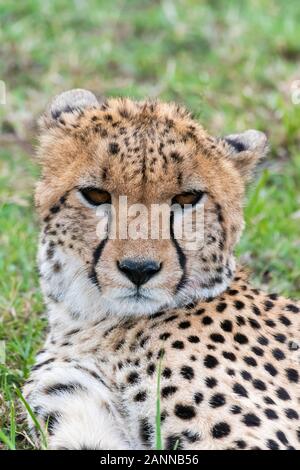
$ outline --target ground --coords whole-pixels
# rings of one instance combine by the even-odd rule
[[[33,151],[36,119],[51,96],[63,90],[79,86],[104,95],[128,95],[138,98],[148,96],[181,102],[187,105],[211,133],[219,135],[255,128],[266,131],[270,140],[270,156],[259,168],[257,177],[249,191],[245,210],[246,230],[238,249],[244,263],[253,270],[254,281],[271,291],[295,298],[300,298],[300,231],[299,227],[300,177],[299,130],[300,122],[300,105],[292,102],[292,82],[299,79],[300,37],[300,4],[295,0],[284,3],[273,0],[237,2],[231,1],[198,2],[194,0],[170,1],[137,0],[108,2],[102,1],[76,2],[72,8],[67,1],[33,1],[24,3],[9,1],[0,6],[1,25],[0,34],[2,62],[0,70],[0,79],[6,83],[7,105],[0,105],[0,179],[0,340],[5,340],[6,360],[0,367],[0,442],[0,448],[31,448],[17,408],[14,414],[15,391],[13,384],[21,387],[34,360],[35,353],[42,341],[45,322],[42,318],[43,304],[38,288],[35,260],[37,233],[37,221],[33,211],[32,194],[38,171],[35,162],[30,160]]]

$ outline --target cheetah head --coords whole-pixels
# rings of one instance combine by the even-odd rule
[[[222,138],[213,138],[182,108],[176,105],[156,102],[136,102],[129,99],[110,99],[100,104],[93,94],[84,90],[71,90],[56,97],[41,119],[41,131],[38,157],[42,166],[42,176],[36,188],[36,203],[42,222],[40,246],[38,257],[43,290],[50,305],[62,306],[76,319],[96,318],[105,315],[135,315],[152,314],[164,308],[180,306],[202,299],[216,296],[226,289],[232,278],[235,268],[233,251],[243,229],[242,205],[245,185],[256,163],[266,150],[265,134],[252,130]],[[173,208],[157,218],[160,222],[156,236],[144,229],[144,223],[152,215],[154,206],[156,210]],[[178,237],[176,229],[184,220],[188,220],[187,227]],[[191,246],[190,233],[202,233]],[[130,223],[135,227],[135,236],[129,233]],[[168,223],[163,235],[163,220]],[[114,225],[114,236],[110,235]]]

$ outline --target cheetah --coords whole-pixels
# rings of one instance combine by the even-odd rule
[[[181,106],[153,101],[136,102],[127,98],[113,98],[100,102],[91,92],[78,89],[65,92],[54,99],[41,118],[38,156],[43,173],[36,187],[36,204],[41,222],[38,262],[41,284],[47,310],[49,326],[43,349],[37,355],[36,362],[24,387],[24,395],[46,433],[49,449],[154,449],[156,436],[156,407],[158,374],[160,370],[160,416],[163,449],[225,450],[230,449],[300,449],[299,329],[300,319],[300,304],[252,287],[246,270],[236,264],[234,250],[243,229],[243,202],[245,187],[257,163],[267,151],[267,139],[262,132],[251,130],[221,138],[213,137]],[[187,204],[193,221],[200,205],[203,212],[203,239],[196,250],[187,249],[187,239],[174,237],[174,226],[180,216],[170,212],[169,237],[124,238],[119,231],[114,239],[108,236],[111,220],[110,209],[117,208],[125,194],[130,205],[142,203],[146,208],[157,203],[176,204],[184,209]],[[106,235],[100,237],[96,229],[99,219],[97,212],[105,204]],[[40,437],[29,417],[29,428],[40,446]]]

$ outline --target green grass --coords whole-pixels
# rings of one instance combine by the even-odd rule
[[[162,364],[163,358],[163,354],[160,355],[157,371],[157,387],[156,394],[157,392],[156,403],[156,423],[155,427],[156,431],[156,442],[155,449],[158,450],[163,450],[163,445],[161,431],[161,385],[160,387],[161,381]]]
[[[157,370],[157,378],[156,401],[156,408],[155,431],[155,450],[164,450],[162,437],[161,422],[161,379],[162,369],[163,357],[164,353],[161,353],[159,359]],[[177,450],[177,449],[179,445],[179,439],[175,442],[174,449],[172,450]]]
[[[187,0],[129,0],[73,2],[54,0],[18,2],[9,0],[0,4],[0,39],[1,47],[0,80],[6,81],[7,105],[0,105],[0,338],[6,341],[6,363],[0,366],[0,448],[31,448],[22,420],[14,386],[21,388],[43,338],[43,307],[35,269],[37,237],[37,221],[33,211],[32,192],[38,172],[35,163],[30,161],[31,148],[36,130],[35,122],[48,100],[58,92],[74,87],[83,87],[104,95],[128,95],[138,98],[149,96],[185,103],[212,133],[219,135],[255,128],[267,131],[270,139],[270,154],[259,170],[257,177],[249,191],[246,209],[246,230],[237,250],[243,262],[252,268],[255,282],[289,296],[300,298],[300,212],[300,153],[299,148],[300,106],[291,102],[291,83],[299,77],[300,39],[300,4],[298,0],[283,2],[279,0],[215,0],[211,1]]]

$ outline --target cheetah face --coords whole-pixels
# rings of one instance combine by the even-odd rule
[[[243,228],[242,205],[245,182],[256,162],[265,153],[266,143],[265,135],[257,131],[251,131],[221,139],[214,139],[181,108],[173,104],[134,102],[128,99],[110,99],[101,105],[89,91],[73,90],[57,97],[41,120],[41,135],[38,155],[42,165],[42,177],[37,187],[36,202],[42,221],[42,228],[39,261],[43,290],[50,303],[61,304],[75,318],[99,317],[104,314],[123,315],[152,314],[164,308],[184,305],[202,298],[213,297],[226,289],[234,273],[233,250]],[[168,212],[155,219],[155,238],[150,232],[153,210],[159,212],[162,208]],[[178,235],[178,229],[186,219],[188,228]],[[191,233],[198,235],[191,248]],[[163,221],[168,223],[163,230]]]

